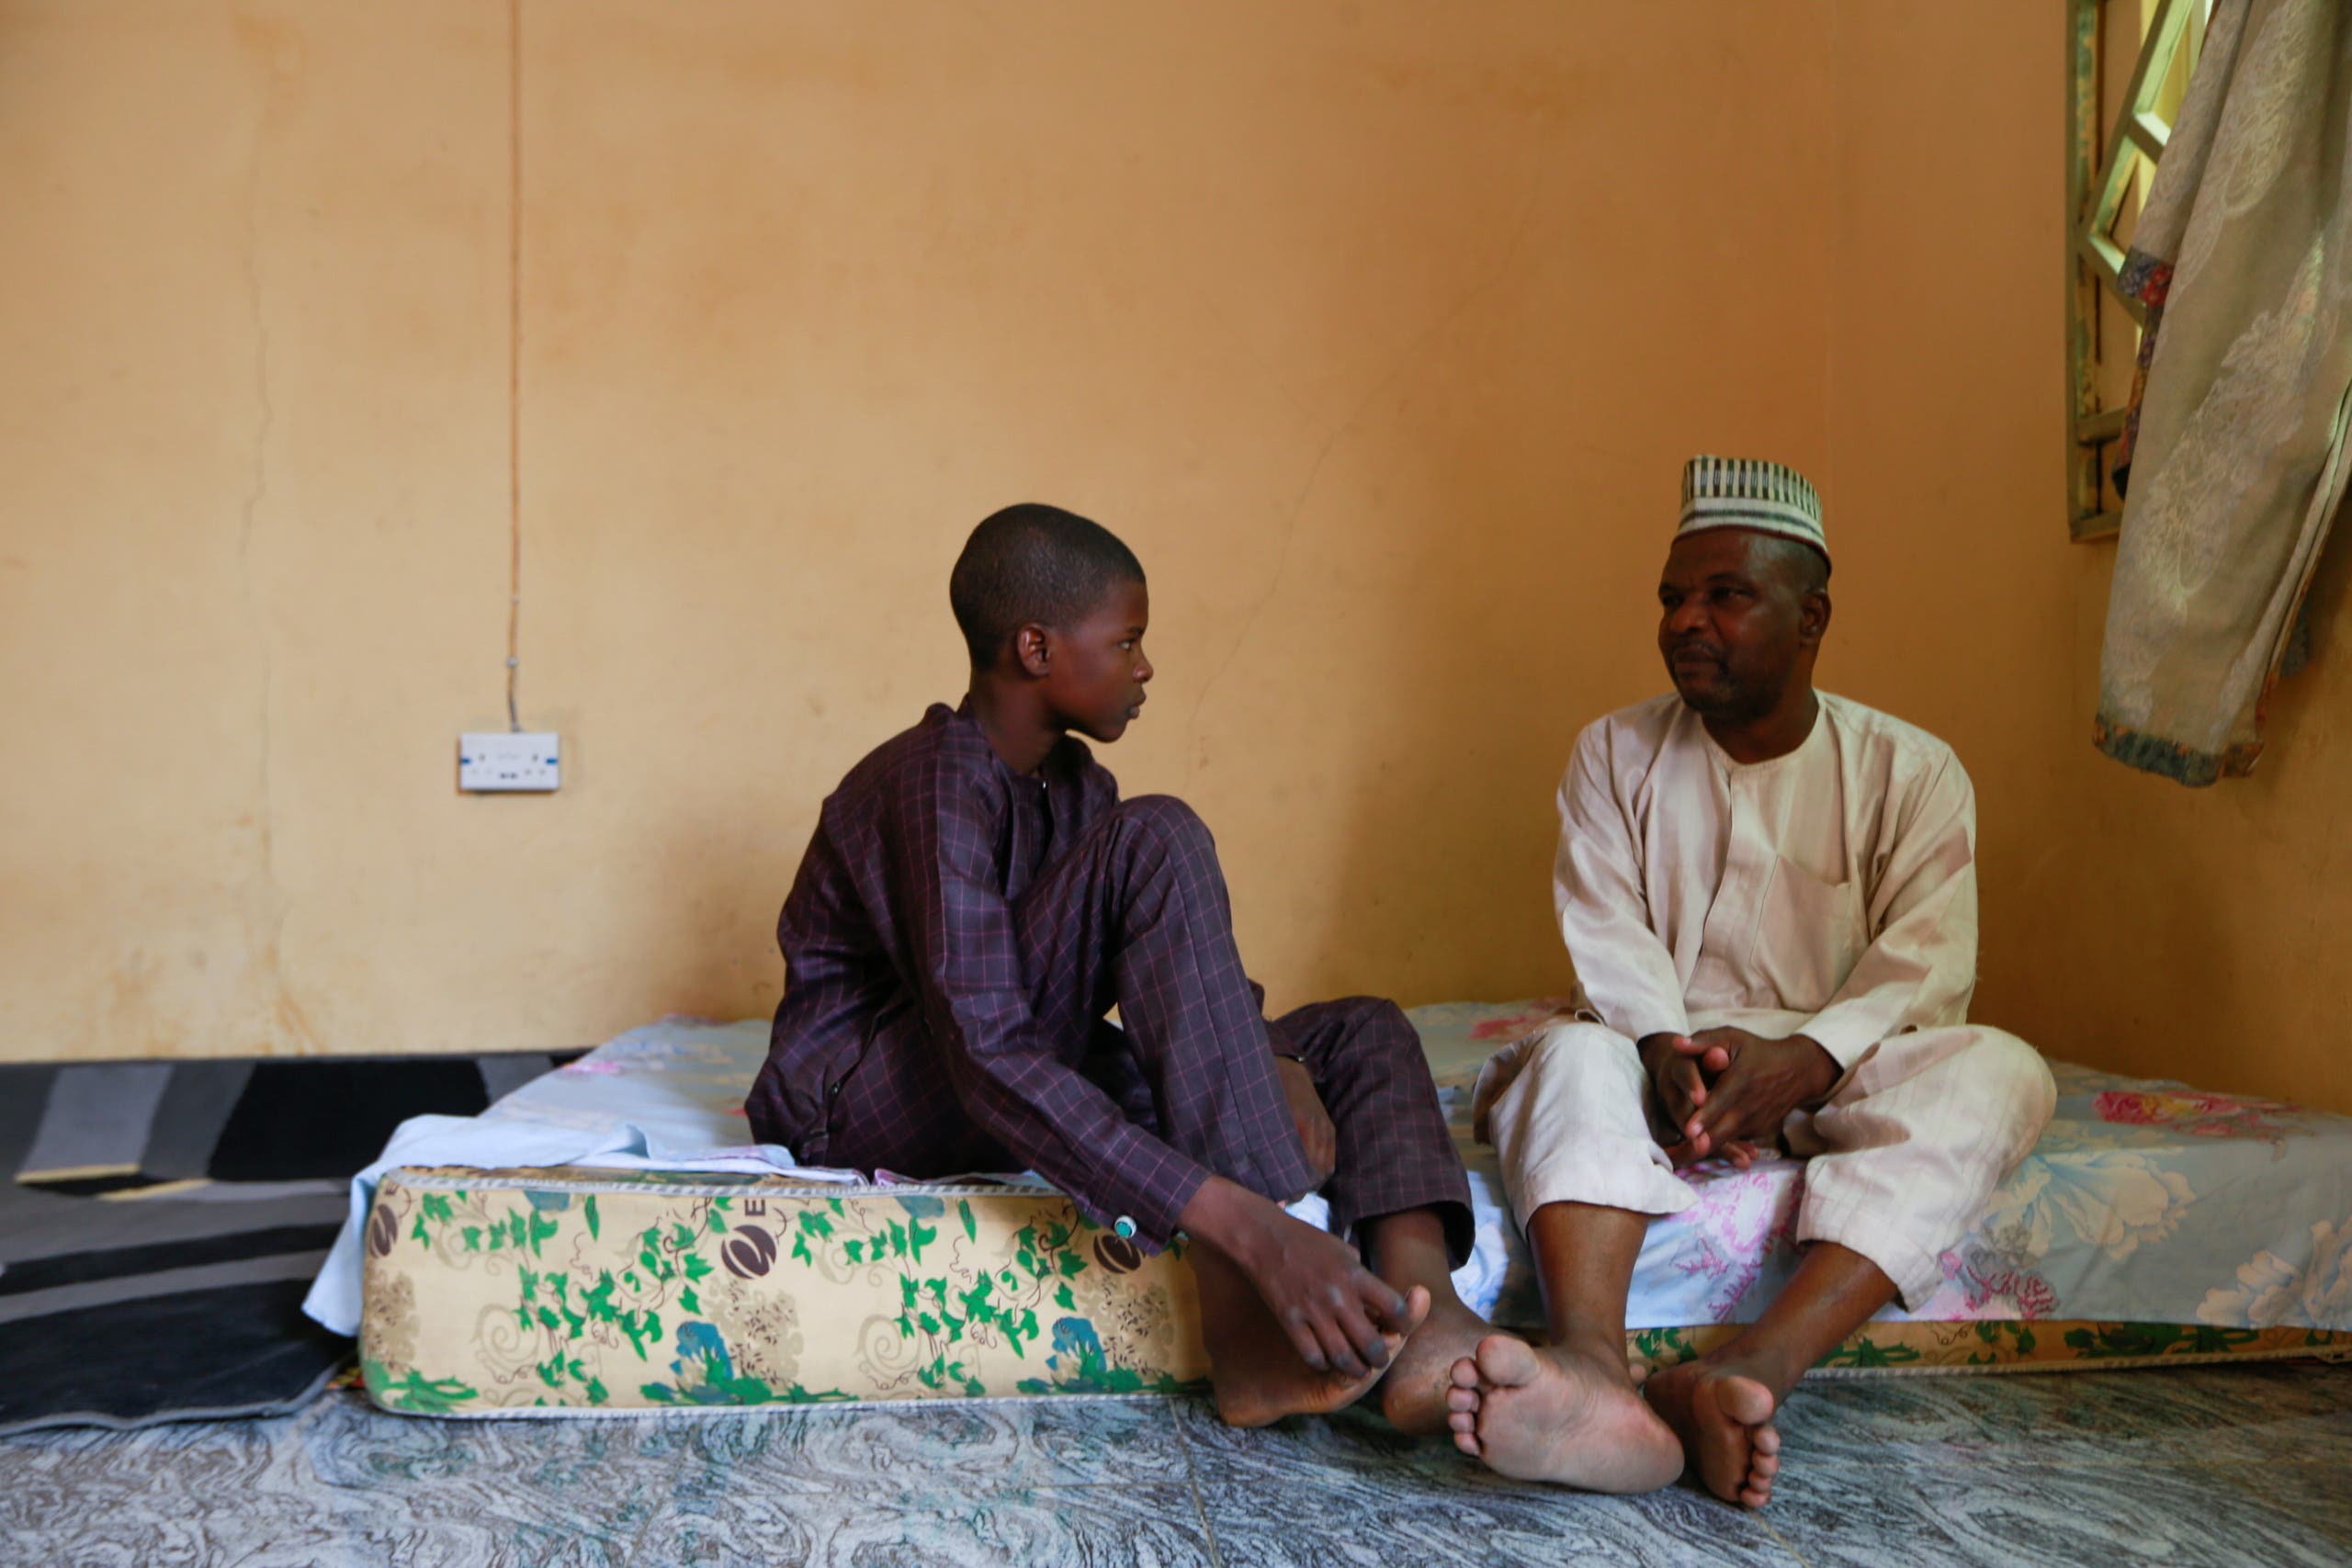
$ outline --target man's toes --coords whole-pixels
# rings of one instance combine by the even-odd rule
[[[1476,1388],[1464,1388],[1457,1386],[1449,1389],[1446,1395],[1446,1404],[1449,1410],[1458,1413],[1475,1413],[1480,1406],[1480,1397]]]
[[[1776,1455],[1758,1451],[1751,1458],[1750,1472],[1751,1481],[1760,1481],[1768,1483],[1776,1473],[1780,1463]]]
[[[1781,1447],[1781,1437],[1775,1425],[1768,1423],[1756,1427],[1751,1434],[1750,1442],[1756,1453],[1766,1456],[1777,1456]]]
[[[1481,1447],[1478,1439],[1473,1432],[1457,1430],[1454,1435],[1454,1443],[1458,1450],[1470,1457],[1476,1458],[1481,1456]]]
[[[1751,1485],[1742,1489],[1738,1500],[1745,1506],[1751,1508],[1761,1508],[1770,1501],[1770,1489]]]
[[[1539,1359],[1533,1348],[1524,1341],[1510,1336],[1493,1335],[1482,1339],[1476,1348],[1476,1361],[1483,1381],[1488,1384],[1502,1387],[1522,1387],[1533,1382],[1540,1370]]]
[[[1454,1432],[1475,1434],[1477,1427],[1477,1416],[1475,1412],[1454,1411],[1448,1416],[1448,1425]]]
[[[1456,1388],[1476,1390],[1480,1377],[1477,1361],[1470,1356],[1457,1359],[1452,1365],[1451,1373],[1452,1382]]]

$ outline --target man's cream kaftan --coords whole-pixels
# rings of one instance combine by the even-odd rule
[[[1576,1011],[1499,1053],[1482,1075],[1476,1102],[1521,1223],[1546,1202],[1580,1201],[1666,1214],[1695,1201],[1656,1139],[1636,1041],[1730,1024],[1770,1037],[1807,1034],[1844,1069],[1826,1105],[1790,1116],[1781,1133],[1790,1152],[1810,1156],[1798,1238],[1836,1240],[1880,1264],[1915,1306],[1939,1282],[1939,1254],[1960,1239],[1998,1181],[2031,1146],[2055,1103],[2050,1072],[2030,1045],[1965,1021],[1974,980],[1977,925],[1973,788],[1951,750],[1922,729],[1826,693],[1813,731],[1794,752],[1758,764],[1732,761],[1678,697],[1667,696],[1603,718],[1581,734],[1558,796],[1563,829],[1555,866],[1555,909],[1580,984]]]

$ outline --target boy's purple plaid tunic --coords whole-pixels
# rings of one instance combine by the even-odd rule
[[[933,705],[921,723],[869,754],[828,800],[778,924],[788,978],[767,1058],[745,1107],[755,1134],[808,1163],[921,1177],[1028,1168],[1057,1185],[1100,1224],[1131,1221],[1139,1245],[1163,1247],[1201,1182],[1215,1172],[1279,1201],[1301,1195],[1313,1182],[1275,1067],[1276,1048],[1305,1062],[1336,1126],[1336,1170],[1323,1189],[1340,1224],[1425,1206],[1439,1210],[1456,1266],[1468,1256],[1472,1230],[1466,1185],[1412,1028],[1391,1002],[1362,998],[1306,1007],[1269,1025],[1235,947],[1226,891],[1208,832],[1190,808],[1167,796],[1119,801],[1114,778],[1076,739],[1064,739],[1035,778],[1017,775],[996,753],[967,710]],[[1115,1002],[1125,1031],[1104,1021]]]

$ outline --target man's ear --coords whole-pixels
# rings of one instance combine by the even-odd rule
[[[1804,592],[1800,604],[1800,641],[1802,646],[1815,647],[1822,641],[1832,617],[1833,608],[1829,593],[1826,588]]]
[[[1052,640],[1048,629],[1040,624],[1031,623],[1020,626],[1012,636],[1012,649],[1015,660],[1024,673],[1034,678],[1044,678],[1051,671]]]

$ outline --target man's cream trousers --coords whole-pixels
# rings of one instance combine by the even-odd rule
[[[1917,1309],[1943,1278],[1939,1255],[1962,1238],[1999,1182],[2031,1148],[2054,1109],[2055,1087],[2041,1056],[2025,1043],[1996,1030],[1963,1025],[1905,1032],[1878,1043],[1842,1078],[1818,1111],[1792,1113],[1781,1131],[1788,1152],[1808,1159],[1797,1239],[1836,1241],[1871,1260],[1895,1282],[1905,1306]],[[1572,1201],[1657,1215],[1679,1212],[1697,1201],[1652,1134],[1650,1092],[1634,1043],[1596,1022],[1560,1019],[1496,1054],[1481,1073],[1473,1099],[1478,1134],[1497,1146],[1508,1197],[1521,1225],[1544,1204]],[[1772,1038],[1802,1031],[1802,1015],[1745,1012],[1693,1016],[1692,1032],[1730,1023]]]

